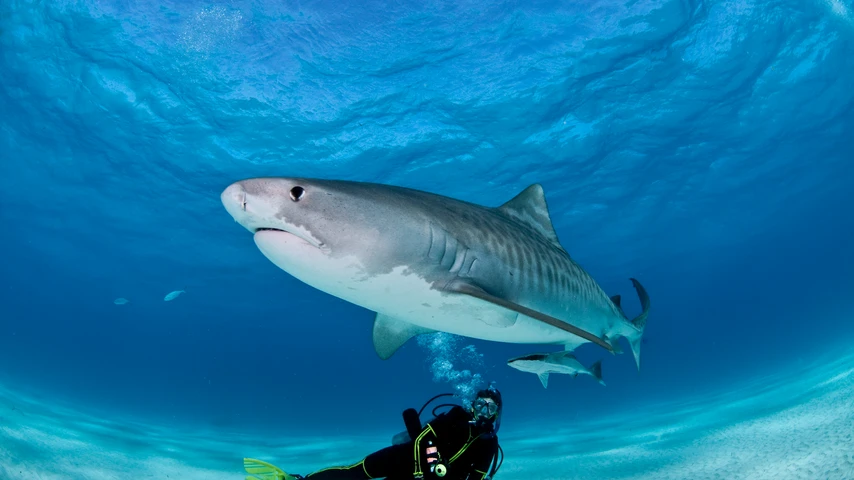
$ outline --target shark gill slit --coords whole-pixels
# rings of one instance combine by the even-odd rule
[[[430,231],[430,243],[427,255],[429,259],[441,263],[442,258],[444,257],[445,246],[445,240],[444,235],[438,235],[441,231],[437,232],[437,229],[431,224],[429,229]]]
[[[474,267],[477,262],[478,258],[474,255],[470,255],[471,260],[466,268],[464,268],[464,272],[462,272],[462,275],[467,276],[473,276],[472,272],[474,269]]]
[[[465,277],[469,276],[471,266],[476,257],[474,253],[467,247],[463,245],[460,250],[461,254],[458,254],[455,266],[458,269],[454,272],[454,268],[450,271],[460,277]]]
[[[456,253],[455,257],[454,262],[450,269],[450,273],[460,274],[462,269],[465,264],[467,260],[469,250],[464,244],[459,244],[459,248],[456,249]]]
[[[430,224],[429,227],[429,236],[430,234],[427,256],[428,260],[433,258],[433,253],[435,245],[435,239],[434,228],[432,224]]]
[[[450,270],[455,263],[458,252],[458,243],[455,238],[445,232],[444,231],[445,248],[440,264],[444,267]]]

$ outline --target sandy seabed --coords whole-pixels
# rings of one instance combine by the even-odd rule
[[[536,428],[537,424],[502,428],[501,442],[506,458],[497,480],[599,479],[854,479],[854,354],[814,363],[795,372],[760,378],[714,397],[655,405],[562,428]],[[136,422],[102,419],[21,395],[7,386],[0,388],[0,479],[177,479],[188,480],[243,479],[242,456],[265,459],[299,474],[332,464],[348,464],[387,444],[392,432],[378,432],[376,436],[327,438],[273,438],[197,429],[193,431]]]

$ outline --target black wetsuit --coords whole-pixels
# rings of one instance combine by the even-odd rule
[[[498,440],[490,425],[481,427],[470,424],[472,417],[463,407],[455,406],[449,411],[438,416],[424,427],[420,435],[415,439],[403,444],[391,446],[372,453],[356,464],[344,467],[334,467],[321,470],[304,477],[309,480],[360,480],[378,478],[386,478],[390,480],[411,480],[421,473],[425,479],[438,479],[430,472],[426,452],[432,441],[448,471],[442,480],[484,480],[498,451]]]

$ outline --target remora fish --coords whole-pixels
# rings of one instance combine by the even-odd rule
[[[568,352],[554,352],[552,353],[540,353],[527,355],[508,360],[507,364],[513,368],[522,371],[536,374],[539,378],[544,388],[547,388],[549,375],[551,373],[567,374],[575,377],[580,374],[585,374],[594,377],[601,385],[605,385],[601,372],[601,361],[597,361],[588,368],[584,367],[575,356]]]
[[[593,342],[613,352],[612,343],[627,337],[639,369],[640,344],[649,309],[649,299],[641,284],[632,279],[644,312],[630,322],[621,309],[563,249],[552,226],[542,188],[535,183],[502,206],[491,208],[417,190],[378,184],[333,180],[273,177],[241,180],[225,188],[220,199],[233,219],[254,234],[255,244],[271,262],[300,280],[316,288],[377,313],[372,330],[376,353],[385,360],[414,335],[439,331],[497,342],[564,345],[569,352],[585,342]]]

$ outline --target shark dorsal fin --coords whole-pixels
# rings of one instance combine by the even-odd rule
[[[538,184],[532,184],[512,199],[496,209],[503,214],[531,228],[540,234],[551,243],[562,249],[551,221],[542,186]]]

